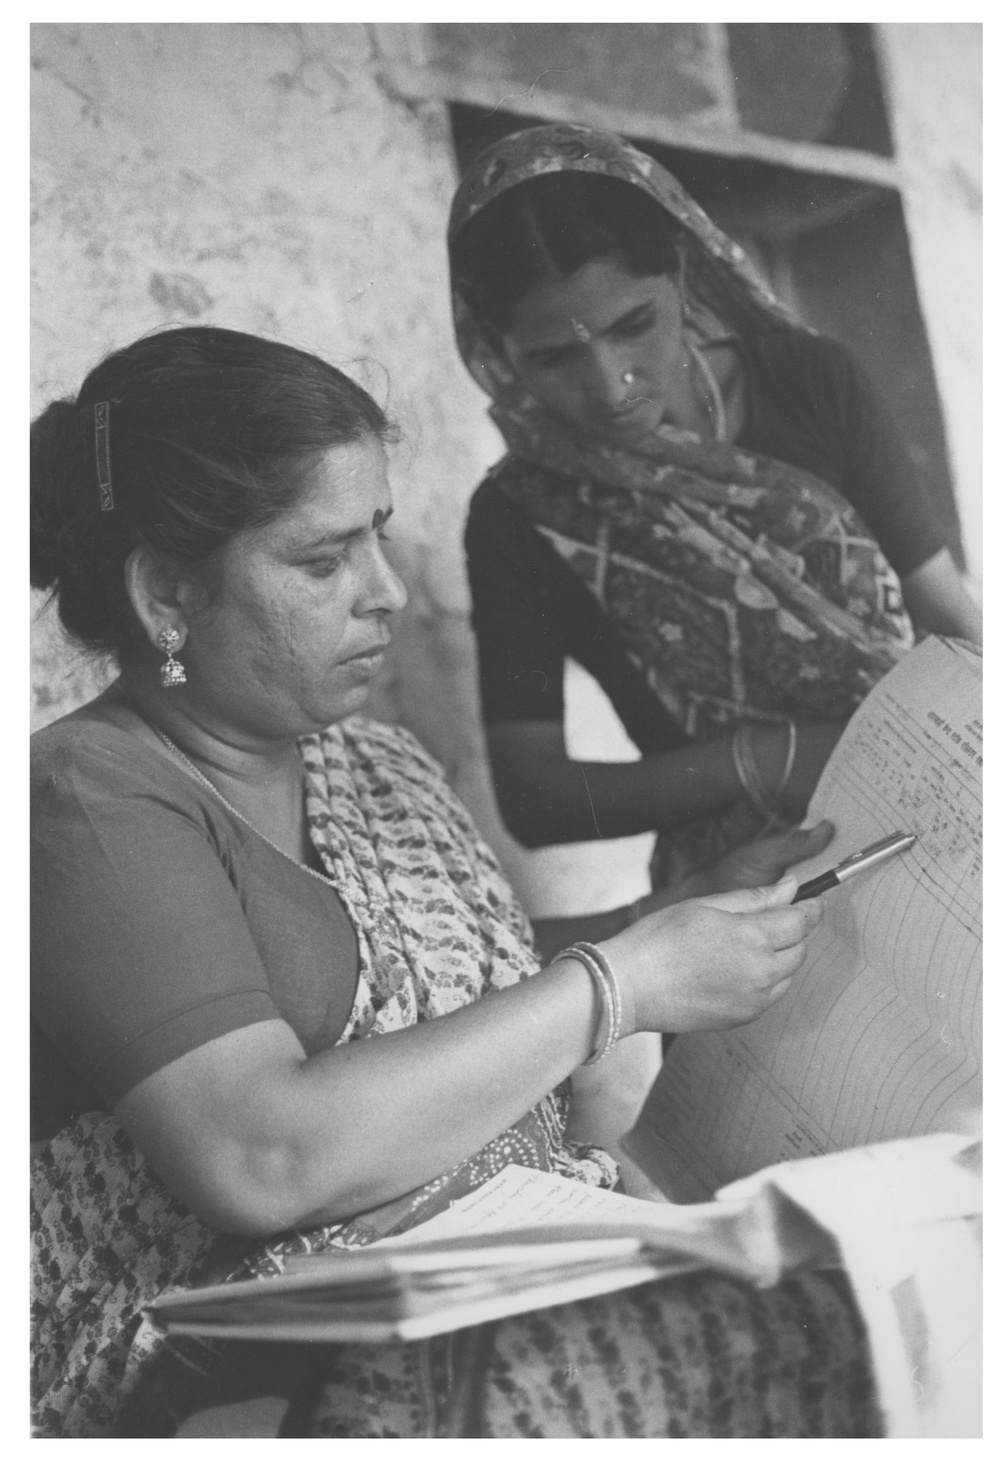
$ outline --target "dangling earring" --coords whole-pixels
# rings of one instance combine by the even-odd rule
[[[183,666],[175,659],[174,654],[182,642],[182,637],[175,627],[167,626],[158,634],[157,643],[167,656],[167,660],[160,668],[160,683],[165,688],[172,688],[186,683],[186,674]]]

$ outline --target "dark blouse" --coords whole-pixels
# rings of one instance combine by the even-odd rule
[[[483,719],[487,725],[519,721],[563,722],[563,667],[568,656],[582,664],[603,687],[634,743],[647,756],[687,740],[629,659],[621,638],[588,589],[504,491],[504,482],[519,472],[517,459],[505,459],[476,490],[471,501],[465,539],[478,656]],[[839,343],[798,330],[777,329],[739,343],[747,380],[747,420],[735,445],[807,469],[834,487],[857,509],[901,577],[934,556],[947,543],[947,532],[912,471],[905,446],[884,403],[849,351]]]

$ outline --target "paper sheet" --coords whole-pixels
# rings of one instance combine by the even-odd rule
[[[979,1437],[982,1429],[982,1372],[981,1143],[969,1135],[933,1134],[769,1168],[724,1189],[719,1198],[749,1198],[771,1183],[834,1234],[866,1327],[888,1437]]]
[[[608,1234],[635,1235],[637,1221],[641,1225],[660,1224],[669,1230],[671,1218],[678,1213],[675,1205],[664,1206],[513,1164],[504,1169],[485,1185],[459,1200],[447,1210],[402,1237],[379,1241],[368,1249],[406,1246],[433,1240],[576,1223],[599,1224]]]
[[[808,821],[830,816],[837,828],[835,840],[822,856],[797,870],[803,880],[876,839],[898,830],[917,833],[919,842],[906,853],[826,896],[828,913],[810,939],[809,956],[790,993],[756,1023],[730,1032],[686,1035],[674,1041],[630,1145],[641,1165],[677,1199],[704,1199],[725,1183],[772,1163],[932,1131],[981,1103],[982,779],[981,662],[977,654],[958,643],[931,638],[908,655],[862,704],[833,754],[814,796]]]
[[[298,1341],[353,1341],[425,1336],[702,1268],[719,1269],[764,1286],[801,1267],[844,1262],[868,1329],[876,1378],[890,1437],[976,1436],[981,1412],[977,1353],[981,1324],[979,1144],[968,1136],[937,1134],[769,1168],[731,1186],[710,1204],[682,1206],[652,1203],[598,1190],[555,1175],[513,1166],[408,1235],[353,1251],[301,1255],[276,1280],[246,1281],[163,1296],[149,1311],[176,1334]]]

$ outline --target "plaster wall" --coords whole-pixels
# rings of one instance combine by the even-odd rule
[[[443,232],[455,179],[453,153],[443,104],[396,100],[381,83],[371,33],[365,25],[46,24],[33,26],[33,413],[54,397],[75,392],[87,370],[108,351],[158,327],[196,322],[248,330],[314,350],[354,374],[385,404],[403,431],[391,463],[398,510],[392,551],[411,594],[386,668],[369,701],[372,713],[407,724],[438,757],[529,903],[553,906],[564,886],[581,908],[625,898],[607,877],[607,856],[583,868],[571,849],[529,856],[507,837],[494,810],[483,753],[461,539],[467,497],[502,447],[453,346]],[[53,614],[36,595],[33,607],[33,725],[43,725],[93,695],[109,674],[68,646]]]

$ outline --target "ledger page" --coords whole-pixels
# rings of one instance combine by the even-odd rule
[[[836,825],[835,840],[820,858],[795,870],[803,881],[858,849],[897,830],[916,833],[918,842],[904,854],[828,894],[825,918],[810,938],[807,960],[788,995],[752,1025],[726,1032],[688,1035],[675,1039],[629,1145],[642,1166],[673,1198],[689,1203],[767,1164],[947,1128],[951,1116],[981,1103],[982,743],[981,662],[978,653],[958,642],[930,638],[922,643],[873,689],[846,729],[817,787],[807,821],[829,816]]]

